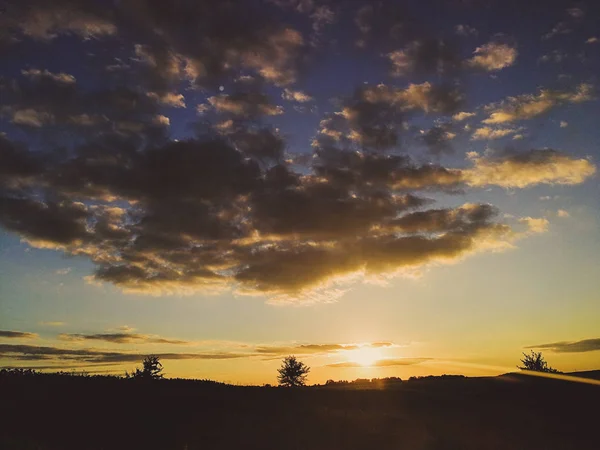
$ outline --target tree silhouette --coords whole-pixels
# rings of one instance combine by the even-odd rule
[[[311,367],[309,367],[300,361],[294,356],[289,356],[283,359],[281,367],[278,370],[278,381],[280,386],[294,387],[303,386],[306,384],[306,379]]]
[[[154,380],[164,378],[162,373],[163,367],[158,356],[150,355],[145,357],[143,361],[143,365],[142,369],[136,368],[135,371],[131,375],[126,373],[126,377],[134,379]]]
[[[523,353],[524,358],[521,360],[522,366],[517,366],[519,369],[540,372],[553,373],[557,373],[559,371],[549,366],[547,362],[544,358],[541,352],[536,352],[532,350],[530,354]]]

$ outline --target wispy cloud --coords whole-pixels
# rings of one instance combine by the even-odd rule
[[[11,359],[25,361],[52,360],[56,361],[67,360],[75,362],[100,363],[115,363],[138,362],[142,360],[146,355],[145,354],[109,351],[101,351],[86,349],[71,349],[42,346],[0,344],[0,356]],[[200,352],[198,353],[158,353],[155,355],[164,360],[219,360],[245,358],[249,356],[247,353],[223,352]]]
[[[127,344],[131,343],[142,344],[146,343],[157,344],[175,344],[179,345],[190,344],[188,341],[173,339],[169,339],[157,336],[132,333],[110,333],[88,334],[71,334],[63,333],[58,336],[59,340],[72,341],[102,341],[121,344]]]
[[[400,366],[404,366],[420,364],[424,362],[432,360],[432,358],[396,358],[394,359],[383,359],[375,361],[370,367],[383,367]],[[340,368],[355,368],[366,367],[366,365],[357,362],[349,361],[337,362],[339,363],[328,364],[327,367]]]
[[[588,339],[577,341],[564,341],[552,343],[534,345],[526,347],[528,349],[544,349],[559,353],[577,353],[595,351],[600,350],[600,338],[596,338],[592,339]]]
[[[19,339],[34,339],[38,337],[39,336],[35,333],[28,332],[12,331],[4,330],[0,330],[0,338]]]
[[[541,115],[549,111],[559,105],[572,103],[580,103],[593,100],[593,87],[591,84],[583,83],[575,87],[575,89],[568,91],[563,91],[543,89],[536,94],[525,94],[514,97],[509,97],[500,103],[488,105],[486,109],[490,113],[488,118],[482,121],[486,124],[499,124],[530,119]]]

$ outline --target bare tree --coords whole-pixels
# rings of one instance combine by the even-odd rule
[[[281,367],[278,370],[278,381],[280,386],[295,387],[304,386],[306,383],[307,376],[311,368],[300,361],[294,356],[289,356],[283,359]]]
[[[544,358],[541,352],[536,352],[532,350],[530,354],[523,353],[523,359],[521,359],[522,366],[517,366],[519,369],[540,372],[553,373],[557,373],[559,371],[549,366],[547,362]]]

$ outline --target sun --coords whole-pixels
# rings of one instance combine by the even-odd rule
[[[351,351],[348,355],[348,360],[360,364],[361,366],[368,367],[373,366],[381,357],[381,353],[380,349],[376,348],[368,347],[361,347]]]

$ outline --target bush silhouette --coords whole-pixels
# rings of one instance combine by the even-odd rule
[[[523,353],[523,359],[521,359],[522,366],[517,366],[519,369],[539,372],[552,373],[558,373],[559,371],[549,366],[547,362],[544,358],[541,352],[536,352],[532,350],[530,354]]]
[[[282,365],[278,370],[278,382],[280,386],[292,387],[305,386],[307,375],[311,369],[294,356],[288,356],[282,361]]]
[[[136,368],[134,373],[130,374],[126,372],[126,378],[141,380],[153,380],[162,379],[163,377],[162,371],[163,367],[158,356],[150,355],[145,357],[142,363],[143,365],[142,369]]]

